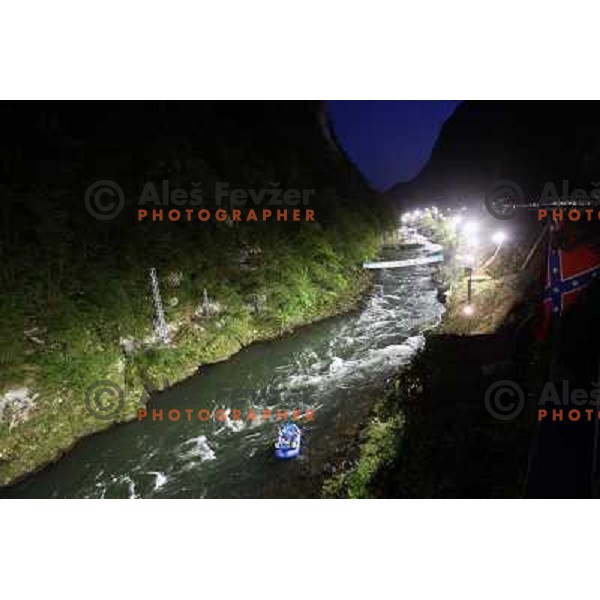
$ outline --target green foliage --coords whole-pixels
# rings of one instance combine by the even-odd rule
[[[400,412],[390,416],[373,418],[364,431],[365,441],[361,444],[359,457],[351,468],[325,481],[322,492],[325,497],[362,499],[372,497],[371,489],[374,479],[382,468],[386,467],[396,457],[398,442],[404,423],[404,418]]]
[[[0,394],[13,386],[27,385],[40,395],[34,417],[11,432],[0,429],[0,484],[59,455],[77,439],[108,424],[94,420],[85,412],[83,400],[87,387],[97,380],[110,378],[125,388],[129,398],[138,399],[145,381],[174,382],[194,372],[199,365],[222,360],[253,341],[267,338],[345,309],[367,284],[360,263],[375,254],[391,214],[377,195],[357,185],[355,195],[342,196],[334,185],[320,187],[313,204],[317,223],[241,223],[229,228],[225,223],[137,223],[123,217],[109,222],[96,222],[86,213],[79,196],[73,192],[35,189],[16,194],[14,190],[0,189],[9,241],[0,246],[0,280],[5,286],[0,302]],[[142,343],[152,336],[152,312],[147,275],[149,266],[158,270],[168,323],[174,327],[173,344],[167,349]],[[221,307],[219,313],[211,317],[193,317],[204,291]],[[120,347],[120,338],[136,339],[139,351],[125,358]],[[250,175],[257,182],[267,182],[268,160]],[[168,274],[181,273],[180,281],[171,286]],[[134,409],[136,400],[128,400],[129,415]],[[258,249],[249,255],[248,248]]]

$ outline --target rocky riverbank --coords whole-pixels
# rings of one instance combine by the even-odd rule
[[[259,105],[147,103],[143,112],[126,103],[81,105],[85,118],[56,104],[24,106],[18,114],[6,114],[7,146],[19,186],[2,186],[4,234],[8,236],[0,246],[0,398],[0,485],[6,485],[56,459],[81,438],[133,418],[149,392],[179,382],[203,365],[224,360],[253,342],[276,337],[301,326],[349,309],[369,284],[360,264],[376,254],[388,227],[394,227],[393,210],[366,183],[331,137],[322,105],[315,103],[264,103]],[[218,208],[213,192],[220,182],[230,182],[231,188],[309,190],[315,222],[137,222],[135,216],[141,192],[149,182],[180,190],[203,187],[202,208]],[[98,179],[116,182],[125,198],[121,213],[109,219],[97,219],[84,201],[86,189]],[[154,310],[149,293],[148,269],[157,270],[170,341],[162,344],[152,327]],[[101,419],[89,409],[90,390],[98,383],[109,381],[123,392],[100,398]],[[55,170],[56,148],[61,148],[63,171]],[[164,157],[165,135],[172,152]],[[238,209],[245,214],[251,205]]]
[[[525,412],[519,419],[500,421],[490,413],[484,401],[487,388],[497,380],[524,381],[531,373],[524,374],[524,368],[535,362],[539,349],[532,339],[537,284],[534,275],[540,264],[540,256],[522,272],[515,268],[530,247],[529,236],[524,236],[490,269],[482,273],[471,299],[473,315],[465,316],[467,282],[465,274],[451,258],[438,274],[436,280],[446,301],[447,310],[440,325],[426,335],[425,347],[408,368],[389,381],[385,393],[374,405],[373,411],[354,437],[349,437],[337,460],[332,461],[320,493],[326,497],[358,498],[373,497],[513,497],[523,495],[529,447],[534,426],[531,412]],[[443,228],[428,226],[428,233],[455,251]]]
[[[0,437],[0,485],[8,485],[17,481],[23,476],[58,459],[80,439],[118,423],[126,423],[136,418],[138,408],[146,403],[151,393],[167,388],[193,374],[202,366],[226,360],[248,345],[281,337],[317,321],[350,311],[359,306],[371,283],[368,273],[357,268],[344,290],[334,294],[328,294],[316,307],[283,326],[276,326],[269,320],[255,322],[254,328],[243,337],[232,337],[227,329],[217,326],[207,350],[206,329],[215,326],[214,320],[204,320],[200,326],[193,317],[179,320],[176,329],[172,328],[172,343],[161,347],[154,343],[145,347],[141,341],[130,340],[131,350],[122,356],[113,370],[107,371],[104,379],[117,383],[125,393],[123,407],[110,418],[98,419],[86,409],[83,396],[64,390],[64,396],[41,398],[24,388],[8,390],[2,397],[1,406],[6,413],[10,413],[4,436]],[[34,437],[41,420],[45,421],[44,437]],[[67,406],[65,413],[47,411],[62,406]],[[80,408],[77,418],[73,413],[73,406]],[[63,430],[69,426],[69,433]],[[222,316],[214,318],[228,319]]]

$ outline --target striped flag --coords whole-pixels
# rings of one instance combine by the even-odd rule
[[[597,248],[589,245],[579,245],[569,248],[563,248],[551,237],[547,251],[545,286],[544,290],[542,323],[537,335],[538,339],[545,338],[549,331],[553,318],[561,316],[573,306],[578,303],[584,291],[590,283],[600,278],[600,253]]]

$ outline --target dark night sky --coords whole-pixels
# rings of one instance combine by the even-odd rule
[[[382,191],[399,182],[409,180],[418,174],[427,161],[443,124],[452,113],[460,101],[329,101],[328,105],[337,137],[353,161],[373,185]]]

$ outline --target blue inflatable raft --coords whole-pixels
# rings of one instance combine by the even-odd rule
[[[291,424],[286,424],[279,428],[277,441],[275,443],[275,457],[281,460],[285,460],[297,457],[300,453],[301,439],[301,430],[297,425],[290,423]]]

